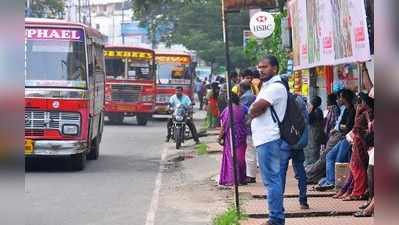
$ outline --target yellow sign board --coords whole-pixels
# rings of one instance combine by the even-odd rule
[[[190,63],[190,59],[189,57],[179,56],[156,56],[156,61],[160,63],[175,63],[188,64]]]
[[[110,50],[105,50],[104,52],[104,56],[107,57],[127,58],[133,58],[147,60],[151,60],[153,56],[151,55],[153,54],[146,52],[132,51],[128,51]]]

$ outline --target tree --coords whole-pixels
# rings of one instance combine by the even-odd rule
[[[288,55],[287,50],[283,49],[281,37],[281,19],[287,15],[287,11],[282,13],[277,13],[274,17],[275,22],[276,26],[274,32],[270,37],[263,39],[259,45],[257,40],[253,39],[249,40],[249,41],[245,50],[245,54],[249,59],[252,64],[257,63],[259,59],[267,54],[270,54],[276,56],[279,62],[280,72],[284,73],[286,71],[287,67]]]
[[[64,1],[62,0],[31,0],[30,11],[31,11],[29,16],[33,17],[44,18],[59,18],[59,19],[63,18],[64,14]]]
[[[161,40],[169,44],[182,44],[191,50],[195,50],[201,59],[205,60],[214,70],[225,64],[225,57],[222,28],[221,9],[221,0],[199,0],[195,1],[167,0],[158,0],[156,1],[143,0],[134,2],[135,18],[148,23],[153,23],[150,14],[157,14],[161,19],[157,21],[160,24],[169,24],[171,29],[165,34]],[[249,17],[248,12],[244,11],[229,16],[229,31],[230,49],[232,65],[238,68],[244,68],[250,65],[242,47],[242,31],[249,28]]]

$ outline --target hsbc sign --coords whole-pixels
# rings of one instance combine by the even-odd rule
[[[271,35],[275,29],[275,25],[274,18],[270,13],[264,12],[258,12],[252,16],[250,22],[250,28],[255,37],[260,38],[265,38]]]

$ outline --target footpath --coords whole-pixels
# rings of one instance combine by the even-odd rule
[[[373,225],[374,218],[356,218],[351,215],[359,209],[357,208],[365,202],[363,201],[344,201],[331,198],[335,194],[333,191],[327,192],[321,192],[313,191],[311,185],[308,186],[308,201],[310,209],[304,210],[300,209],[298,198],[299,194],[297,181],[294,176],[293,170],[290,165],[287,173],[286,190],[284,197],[284,202],[286,217],[286,225],[299,225],[303,224],[310,225]],[[247,218],[241,221],[239,225],[260,225],[265,223],[268,217],[267,198],[261,177],[258,170],[256,183],[250,184],[243,186],[239,186],[241,209]],[[203,129],[204,119],[207,114],[203,111],[197,111],[194,116],[194,120],[201,135],[201,142],[207,146],[207,155],[214,156],[221,161],[222,147],[216,143],[216,138],[219,132],[217,129]],[[223,193],[227,205],[233,204],[233,189],[229,190],[216,188],[212,188],[214,192],[219,192]],[[215,174],[211,179],[214,187],[217,187],[219,166],[214,173]],[[187,158],[187,151],[182,158]]]
[[[308,185],[308,202],[310,209],[304,210],[300,209],[298,197],[299,197],[298,183],[295,178],[292,166],[290,165],[287,173],[286,190],[284,196],[284,203],[286,218],[286,225],[299,225],[303,224],[310,225],[373,225],[374,218],[356,218],[352,216],[365,201],[345,201],[331,198],[335,193],[334,191],[320,192],[312,190],[312,185]],[[260,225],[266,223],[268,216],[268,208],[266,200],[267,198],[266,191],[263,185],[261,177],[258,170],[256,183],[243,186],[239,186],[239,190],[241,203],[241,210],[247,215],[247,219],[240,221],[240,225]],[[222,155],[222,149],[215,141],[209,142],[208,140],[208,152],[220,152]],[[215,129],[207,130],[208,137],[214,136],[214,140],[219,131]],[[213,139],[207,138],[209,140]]]

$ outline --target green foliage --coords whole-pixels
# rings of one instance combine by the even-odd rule
[[[262,40],[263,41],[259,44],[257,40],[253,39],[249,40],[245,50],[245,54],[249,59],[252,64],[256,64],[263,56],[270,54],[276,56],[279,61],[280,67],[280,73],[285,72],[287,68],[288,55],[286,50],[282,48],[281,31],[282,33],[281,26],[281,22],[282,18],[286,16],[286,12],[282,12],[284,13],[279,13],[274,16],[275,21],[276,25],[275,30],[271,36]]]
[[[205,155],[209,152],[207,150],[208,146],[206,144],[202,143],[197,145],[196,144],[195,150],[196,148],[196,153],[199,155]]]
[[[240,214],[239,215],[234,207],[231,207],[227,209],[225,213],[216,217],[213,221],[213,225],[240,225],[239,221],[246,218],[242,213]]]
[[[31,5],[31,17],[44,18],[55,18],[62,19],[64,15],[64,1],[62,0],[32,0]]]
[[[225,54],[222,29],[221,4],[221,0],[198,0],[194,1],[166,0],[158,0],[156,1],[144,0],[134,2],[134,14],[136,19],[139,19],[150,27],[154,20],[154,15],[161,19],[156,20],[159,24],[168,25],[172,24],[173,29],[167,35],[164,32],[162,40],[169,44],[182,44],[188,48],[197,52],[198,56],[209,64],[214,70],[225,64]],[[235,13],[229,16],[229,33],[230,49],[232,65],[239,68],[243,68],[248,67],[250,62],[247,57],[243,52],[242,43],[242,31],[249,28],[249,16],[247,10],[240,13]],[[154,40],[151,34],[149,39]]]

